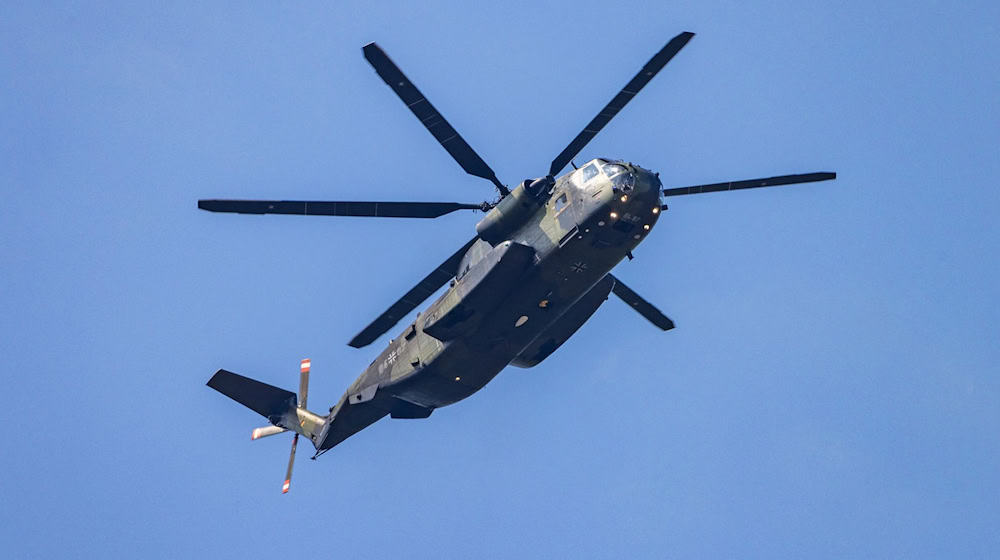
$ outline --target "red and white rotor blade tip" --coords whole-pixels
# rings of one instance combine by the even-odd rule
[[[282,488],[283,495],[289,491],[296,450],[299,434],[296,433],[293,439],[289,462],[284,482]]]
[[[302,359],[300,365],[300,383],[298,395],[298,407],[303,408],[307,407],[308,390],[309,376],[311,364],[311,359]]]

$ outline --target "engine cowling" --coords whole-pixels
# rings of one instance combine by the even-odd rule
[[[508,239],[509,235],[521,227],[544,203],[545,197],[554,182],[550,176],[537,179],[524,181],[514,189],[505,197],[477,224],[476,229],[480,238],[494,245]]]

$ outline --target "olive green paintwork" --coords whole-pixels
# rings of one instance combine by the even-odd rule
[[[299,434],[310,438],[320,455],[387,414],[395,418],[427,418],[435,409],[459,401],[481,389],[507,365],[533,368],[575,334],[612,292],[662,331],[674,328],[674,322],[611,274],[610,270],[633,250],[655,226],[661,209],[661,197],[815,182],[837,178],[834,172],[820,172],[663,189],[656,174],[634,165],[597,159],[557,179],[553,179],[691,39],[695,34],[684,31],[667,42],[550,163],[548,175],[509,190],[480,156],[375,43],[366,44],[362,51],[374,70],[466,172],[493,182],[501,196],[497,203],[465,204],[450,202],[249,200],[199,199],[198,208],[214,212],[384,217],[433,218],[461,209],[480,209],[489,213],[476,225],[476,234],[348,342],[357,349],[374,342],[451,278],[449,289],[400,332],[354,382],[325,416],[305,410],[308,365],[304,362],[299,395],[220,368],[207,385],[266,417],[273,427],[254,430],[253,439],[290,430],[295,432],[283,492],[288,491]]]
[[[522,184],[503,200],[533,206],[530,213],[508,211],[507,216],[520,223],[503,240],[479,241],[470,248],[446,292],[398,334],[347,390],[330,412],[325,423],[308,434],[319,451],[326,450],[386,415],[405,418],[426,417],[433,409],[457,402],[478,391],[510,363],[526,368],[538,363],[581,326],[607,297],[614,282],[607,274],[655,227],[660,209],[660,182],[654,173],[628,163],[614,162],[626,169],[621,177],[631,177],[635,183],[619,189],[602,170],[607,160],[594,160],[557,179],[549,190],[536,198],[528,194],[529,181]],[[450,311],[459,323],[439,339],[427,333],[425,327],[431,329]],[[493,275],[503,276],[504,283],[496,282],[470,305],[477,291],[463,289],[469,284],[488,282]],[[489,225],[504,208],[498,206],[480,222]],[[584,182],[584,176],[597,170],[596,175]]]

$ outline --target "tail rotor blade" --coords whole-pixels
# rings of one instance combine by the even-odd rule
[[[257,428],[252,431],[251,439],[256,440],[265,437],[275,435],[280,433],[284,433],[288,429],[277,426],[272,425],[272,426]]]
[[[296,433],[293,439],[291,451],[286,476],[282,488],[282,492],[283,494],[288,492],[290,487],[290,480],[291,480],[294,462],[299,435]]]
[[[301,408],[306,408],[307,404],[308,389],[310,368],[311,368],[311,359],[302,359],[300,365],[300,382],[298,398],[298,406]]]

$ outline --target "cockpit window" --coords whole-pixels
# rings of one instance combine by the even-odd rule
[[[625,173],[623,174],[619,174],[612,179],[613,188],[628,193],[635,187],[635,177],[633,173]]]
[[[596,165],[592,163],[588,165],[583,168],[581,174],[582,178],[582,182],[586,183],[588,181],[598,174],[598,169]]]
[[[625,168],[621,165],[609,163],[602,166],[603,171],[609,178],[614,176],[625,171]]]

